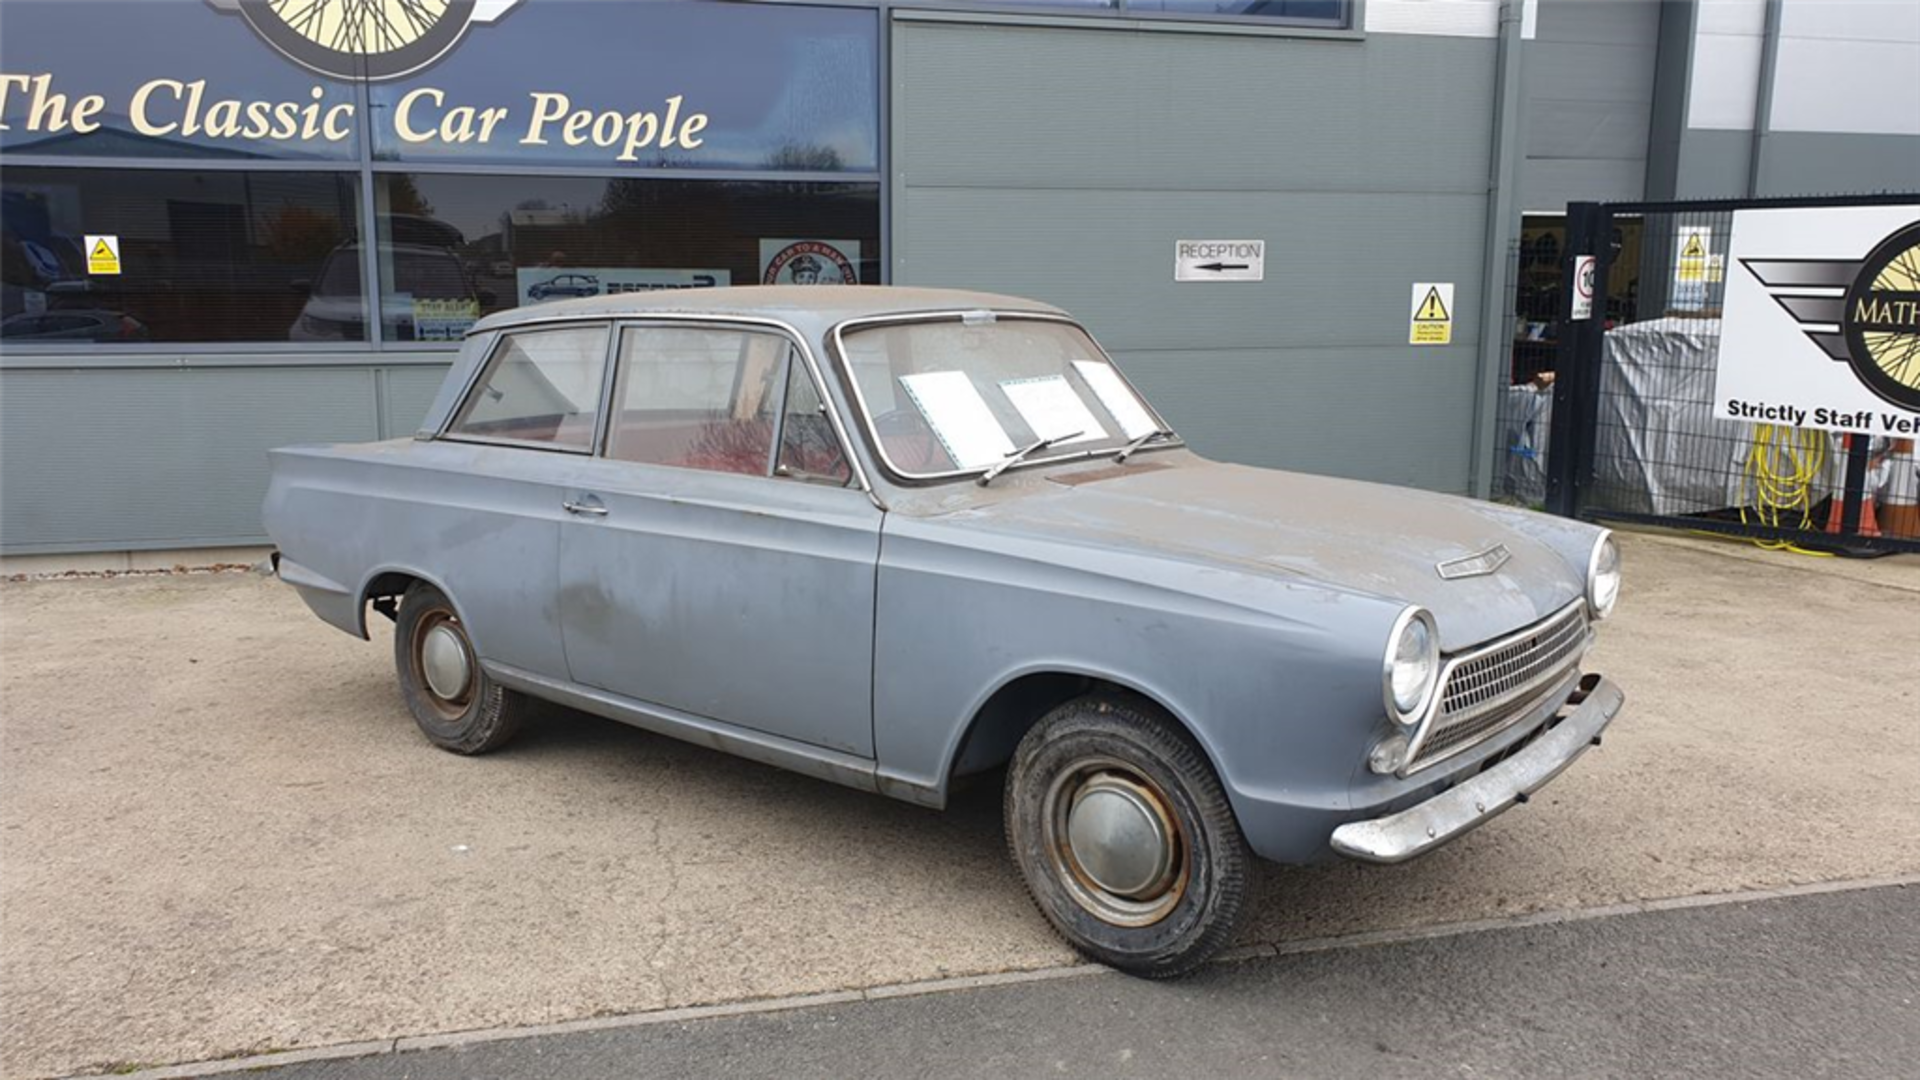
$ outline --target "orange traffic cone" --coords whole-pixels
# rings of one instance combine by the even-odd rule
[[[1858,535],[1865,537],[1879,537],[1881,533],[1877,519],[1874,498],[1870,495],[1864,495],[1861,504]],[[1838,534],[1842,532],[1845,500],[1843,496],[1836,496],[1830,500],[1830,509],[1825,528],[1826,533]]]

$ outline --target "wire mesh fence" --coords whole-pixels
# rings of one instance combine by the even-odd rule
[[[1551,431],[1547,505],[1558,512],[1596,519],[1658,524],[1752,537],[1769,542],[1854,551],[1920,550],[1920,506],[1920,465],[1911,440],[1839,433],[1791,424],[1792,417],[1731,418],[1716,413],[1715,380],[1721,355],[1725,301],[1734,213],[1742,204],[1574,205],[1568,212],[1563,304],[1574,305],[1573,255],[1592,252],[1596,259],[1589,320],[1557,320],[1553,403],[1542,425]]]

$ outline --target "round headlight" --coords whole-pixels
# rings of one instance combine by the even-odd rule
[[[1398,723],[1409,724],[1417,721],[1424,710],[1438,677],[1440,664],[1437,632],[1431,614],[1421,608],[1408,608],[1397,620],[1389,641],[1384,672],[1384,688],[1388,712]]]
[[[1588,573],[1587,596],[1590,611],[1594,619],[1605,619],[1613,610],[1618,598],[1621,585],[1621,573],[1620,556],[1609,532],[1603,535],[1593,549]]]

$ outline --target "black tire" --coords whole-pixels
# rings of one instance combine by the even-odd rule
[[[1026,734],[1014,753],[1006,780],[1005,817],[1009,848],[1039,910],[1067,941],[1091,959],[1137,976],[1168,979],[1192,970],[1234,939],[1243,909],[1251,857],[1235,817],[1209,762],[1177,723],[1149,703],[1129,697],[1092,694],[1053,709]],[[1171,854],[1154,862],[1161,875],[1127,898],[1108,892],[1080,862],[1064,826],[1075,818],[1061,809],[1063,797],[1077,808],[1079,797],[1098,789],[1129,791],[1127,806],[1154,807],[1152,819],[1172,828]]]
[[[497,684],[486,675],[452,604],[438,588],[420,581],[407,590],[398,609],[395,631],[395,663],[404,699],[419,728],[431,742],[445,750],[464,755],[483,754],[502,747],[517,734],[530,704],[526,698]],[[468,678],[458,691],[443,696],[431,686],[424,669],[423,644],[436,627],[444,627],[463,650]]]

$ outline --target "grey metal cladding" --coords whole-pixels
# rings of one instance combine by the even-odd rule
[[[302,441],[367,440],[377,438],[374,372],[367,368],[256,368],[252,369],[9,371],[0,398],[0,455],[7,461],[6,482],[0,490],[0,543],[10,553],[190,545],[263,539],[258,510],[268,482],[267,450]]]
[[[1066,31],[1031,27],[905,24],[895,26],[894,277],[897,283],[987,287],[1041,298],[1072,311],[1144,386],[1171,423],[1205,452],[1233,460],[1464,491],[1468,483],[1495,51],[1492,40],[1377,34],[1362,42]],[[1257,237],[1269,242],[1265,282],[1214,286],[1172,282],[1172,243],[1179,238]],[[1454,347],[1416,349],[1407,345],[1409,285],[1416,280],[1456,282]],[[1358,436],[1363,428],[1394,431],[1392,442]]]
[[[383,437],[397,437],[411,434],[419,428],[445,380],[450,365],[438,364],[386,369],[383,373],[384,380],[381,417]]]
[[[1015,187],[1182,191],[1450,192],[1485,196],[1494,51],[1491,40],[1395,35],[1355,41],[1069,31],[1039,28],[913,24],[896,27],[896,174],[906,172],[908,186]]]
[[[1383,386],[1442,417],[1467,415],[1473,404],[1473,386],[1462,374],[1473,369],[1474,347],[1454,347],[1382,352],[1371,347],[1220,351],[1206,355],[1210,378],[1199,382],[1192,377],[1193,355],[1180,351],[1115,351],[1114,356],[1134,382],[1197,452],[1209,457],[1461,493],[1467,492],[1471,448],[1458,430],[1440,423],[1406,424],[1387,436],[1377,423]],[[1238,394],[1222,395],[1217,380],[1238,388]],[[1368,379],[1355,378],[1355,370],[1369,371]]]
[[[1527,210],[1557,211],[1573,200],[1634,200],[1643,198],[1658,51],[1660,5],[1654,0],[1617,0],[1608,4],[1576,0],[1543,0],[1538,11],[1536,39],[1526,46],[1524,85],[1526,136],[1522,200]]]

